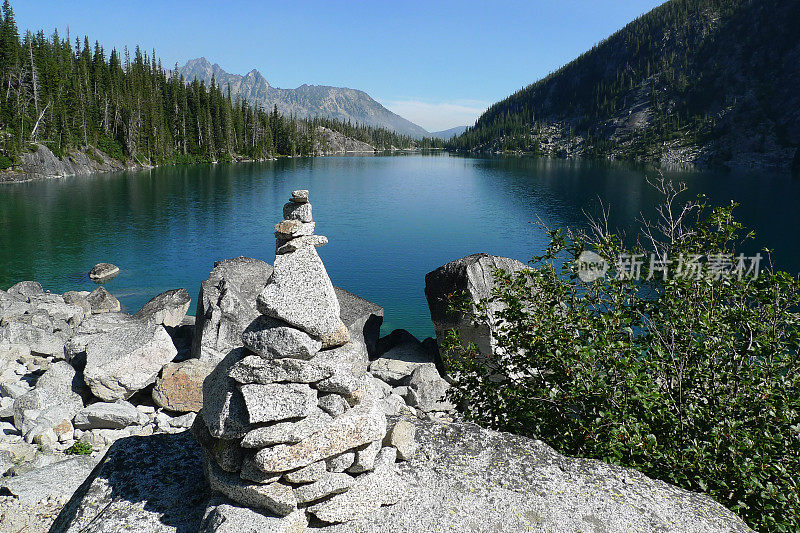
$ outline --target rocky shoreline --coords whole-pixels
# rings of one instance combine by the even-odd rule
[[[37,180],[68,177],[98,173],[152,169],[161,166],[132,160],[122,161],[113,158],[91,146],[69,152],[64,158],[59,158],[45,145],[37,143],[32,150],[21,155],[22,161],[20,168],[0,171],[0,183],[17,183]],[[388,150],[381,150],[371,145],[345,136],[338,132],[319,126],[317,139],[315,141],[317,156],[356,155],[371,155],[383,153],[416,152],[420,149],[401,149],[393,147]],[[236,158],[235,162],[273,161],[278,158],[273,157],[255,160],[246,158]]]
[[[736,516],[707,498],[652,480],[637,472],[588,460],[563,457],[540,441],[486,430],[464,422],[446,396],[448,387],[435,338],[421,341],[402,329],[380,338],[383,308],[331,284],[315,248],[328,241],[315,233],[307,191],[295,191],[276,227],[276,265],[244,257],[217,262],[198,294],[195,317],[187,316],[192,300],[183,288],[161,293],[133,314],[121,313],[118,300],[102,285],[89,292],[50,293],[33,281],[22,281],[0,292],[0,530],[5,531],[274,531],[428,531],[438,528],[475,531],[578,530],[749,531]],[[493,351],[492,327],[477,327],[446,312],[443,302],[455,290],[466,290],[475,301],[490,293],[492,267],[525,268],[511,259],[475,254],[445,265],[426,276],[426,294],[438,337],[455,327],[487,353]],[[112,273],[111,264],[96,270]]]

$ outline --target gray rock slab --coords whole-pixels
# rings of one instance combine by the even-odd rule
[[[121,303],[103,287],[97,287],[87,297],[87,301],[91,308],[91,313],[96,314],[111,312],[119,312],[121,309]]]
[[[40,283],[33,281],[21,281],[8,288],[6,292],[10,295],[15,297],[25,302],[28,302],[32,296],[36,296],[44,294],[44,291]]]
[[[266,509],[280,516],[287,516],[297,509],[297,500],[291,487],[278,482],[266,484],[248,482],[241,479],[238,475],[225,472],[218,467],[213,461],[204,459],[203,464],[205,473],[211,489],[218,492],[242,505],[259,509]]]
[[[283,478],[290,483],[300,484],[305,483],[311,483],[322,479],[327,473],[326,463],[323,461],[319,461],[294,471],[285,473]]]
[[[318,404],[320,408],[329,414],[334,417],[343,414],[350,406],[348,402],[344,397],[337,394],[325,394],[327,395],[320,396],[318,400]]]
[[[247,356],[230,370],[230,376],[240,383],[257,383],[264,384],[284,382],[305,383],[310,383],[322,380],[334,374],[335,367],[323,362],[286,359],[266,360],[259,356]]]
[[[339,347],[323,350],[318,353],[313,360],[315,363],[328,366],[333,368],[336,374],[347,373],[357,376],[361,376],[365,374],[367,369],[368,361],[367,349],[364,343],[356,339]]]
[[[304,510],[297,510],[284,517],[275,516],[265,511],[260,512],[249,508],[221,502],[216,500],[208,506],[202,523],[199,530],[200,533],[301,533],[305,531],[308,524],[308,519]]]
[[[260,470],[254,463],[252,455],[249,455],[243,459],[240,472],[238,473],[243,480],[264,484],[272,483],[277,481],[281,478],[281,474],[267,474]]]
[[[298,220],[284,220],[275,225],[275,234],[278,239],[287,240],[293,239],[302,236],[308,236],[313,235],[315,227],[315,222],[307,222],[305,223]]]
[[[241,385],[240,389],[249,415],[250,424],[279,421],[294,418],[306,417],[314,412],[317,406],[317,392],[306,384],[291,383],[253,384]]]
[[[269,283],[259,295],[257,299],[257,307],[262,314],[276,318],[288,323],[325,342],[326,338],[337,338],[344,326],[339,317],[340,309],[331,281],[321,260],[313,247],[304,247],[292,253],[276,256],[273,275]]]
[[[304,485],[295,489],[295,495],[300,504],[309,503],[327,496],[341,493],[346,491],[355,484],[355,478],[347,474],[341,473],[327,473],[319,480],[309,484]]]
[[[17,320],[26,313],[29,313],[34,307],[26,301],[22,300],[21,297],[12,295],[4,291],[0,290],[0,325],[3,325],[9,322]]]
[[[203,407],[200,412],[209,431],[214,437],[235,438],[241,438],[249,431],[250,427],[247,409],[244,400],[235,380],[229,377],[230,369],[245,356],[243,348],[237,348],[231,350],[203,382]]]
[[[188,431],[172,435],[162,434],[143,437],[129,437],[118,440],[109,449],[102,462],[89,476],[85,483],[78,488],[55,520],[50,531],[69,533],[91,533],[127,531],[170,533],[197,531],[204,515],[206,503],[211,495],[202,472],[199,448]]]
[[[309,190],[302,189],[300,190],[295,190],[291,192],[291,196],[290,201],[298,203],[306,203],[310,200],[310,195]]]
[[[67,291],[62,296],[65,303],[78,306],[83,310],[85,316],[91,315],[91,306],[86,298],[89,296],[90,292],[86,291]]]
[[[54,321],[63,321],[73,327],[78,326],[88,312],[81,306],[64,302],[37,302],[34,299],[34,309],[44,312]]]
[[[417,450],[417,443],[415,439],[416,431],[416,426],[407,420],[400,418],[387,432],[383,440],[383,445],[394,447],[397,451],[397,457],[403,460],[408,460],[412,459]]]
[[[219,363],[231,349],[242,346],[241,336],[245,328],[260,315],[255,308],[255,300],[266,284],[273,270],[271,266],[263,261],[245,257],[240,257],[216,262],[208,278],[202,282],[197,302],[195,329],[192,347],[192,357]]]
[[[406,483],[392,467],[386,466],[360,477],[349,490],[326,501],[309,507],[309,511],[323,522],[336,523],[359,519],[370,515],[384,505],[391,505],[400,501],[407,493],[408,488]]]
[[[101,282],[106,281],[116,276],[120,270],[116,265],[108,263],[97,263],[90,271],[88,275],[91,280],[97,282]]]
[[[565,457],[542,442],[519,436],[486,430],[475,425],[458,421],[448,424],[413,419],[420,449],[413,460],[397,464],[400,478],[408,483],[406,495],[398,504],[378,508],[366,516],[350,522],[318,528],[319,533],[382,533],[389,530],[422,533],[433,531],[544,531],[560,533],[603,530],[609,533],[637,531],[736,533],[752,531],[733,513],[707,497],[651,479],[638,472],[593,460]],[[126,438],[114,443],[100,466],[77,491],[55,522],[52,531],[87,532],[131,530],[153,532],[197,531],[207,503],[197,447],[187,433]]]
[[[163,326],[137,322],[92,336],[86,344],[86,365],[84,371],[84,381],[96,397],[106,401],[128,398],[136,392],[155,382],[157,377],[163,366],[175,358],[177,351],[169,335]]]
[[[316,432],[296,444],[288,445],[280,445],[260,450],[255,457],[256,464],[265,472],[284,472],[297,469],[383,438],[386,431],[386,419],[384,413],[374,404],[356,406],[333,420],[324,430]]]
[[[61,424],[69,424],[76,413],[83,407],[83,403],[79,395],[72,393],[67,395],[63,395],[48,388],[43,387],[33,389],[15,400],[13,408],[14,425],[21,431],[26,434],[37,425],[41,426],[41,430],[55,427]]]
[[[440,375],[434,364],[420,365],[414,369],[409,380],[409,386],[410,390],[407,397],[409,405],[426,412],[435,411],[448,411],[454,409],[454,405],[448,401],[445,395],[450,386]]]
[[[150,300],[136,313],[133,316],[138,319],[147,321],[154,324],[158,324],[170,327],[175,327],[180,325],[190,306],[191,298],[189,294],[184,288],[167,291],[156,296]]]
[[[276,256],[293,252],[305,246],[312,246],[316,248],[326,245],[328,241],[327,237],[320,235],[310,235],[294,238],[289,240],[277,239],[276,244]]]
[[[242,335],[242,341],[245,347],[266,359],[276,359],[287,358],[307,360],[312,358],[322,347],[322,342],[306,333],[280,320],[267,316],[262,315],[253,321],[245,330]]]
[[[420,444],[420,452],[413,461],[398,464],[400,477],[409,481],[407,496],[395,505],[380,507],[367,516],[347,523],[319,529],[320,533],[378,533],[388,527],[397,531],[421,532],[438,530],[467,531],[543,531],[561,533],[581,531],[602,531],[617,533],[632,531],[699,532],[739,532],[750,531],[739,518],[706,496],[682,490],[634,471],[591,460],[564,457],[540,441],[482,429],[472,424],[458,423],[445,425],[413,419]]]
[[[377,441],[366,445],[356,450],[354,461],[347,469],[348,473],[360,474],[374,469],[377,456],[381,449],[381,442]]]
[[[417,367],[429,364],[435,372],[435,364],[433,358],[422,346],[420,342],[406,342],[391,349],[375,360],[370,363],[369,370],[372,375],[392,385],[400,384],[409,378]]]
[[[63,397],[71,397],[76,394],[79,394],[83,388],[82,378],[70,364],[64,361],[56,361],[50,365],[48,369],[40,376],[36,382],[36,388],[48,388]]]
[[[148,417],[136,409],[137,408],[128,402],[122,401],[112,403],[104,402],[95,403],[86,407],[77,413],[73,420],[73,426],[81,430],[94,429],[119,429],[133,425],[143,425],[148,422]]]
[[[355,459],[355,452],[346,452],[326,459],[326,468],[329,472],[338,473],[346,472],[354,463]]]
[[[394,465],[397,460],[397,452],[396,448],[392,447],[381,447],[378,453],[375,458],[373,468],[377,468],[386,465]]]
[[[303,223],[311,222],[313,221],[312,212],[312,207],[310,203],[299,203],[291,201],[283,205],[283,217],[287,220],[297,220]]]
[[[475,343],[482,354],[491,356],[496,344],[494,327],[485,322],[475,325],[472,316],[450,311],[449,294],[465,292],[469,300],[474,303],[490,296],[494,283],[494,272],[497,268],[512,272],[517,272],[526,268],[525,264],[518,260],[482,253],[467,256],[446,264],[427,274],[425,278],[425,292],[438,343],[440,348],[448,331],[457,328],[464,343]],[[491,316],[499,310],[498,304],[491,304],[488,311]]]
[[[0,482],[0,492],[5,492],[14,496],[24,505],[33,505],[51,498],[55,498],[65,503],[73,494],[89,475],[99,460],[99,458],[86,457],[74,457],[32,470],[22,475],[3,478]]]
[[[242,447],[257,449],[278,444],[293,444],[301,441],[314,433],[324,430],[333,418],[322,410],[318,409],[311,414],[301,420],[288,422],[281,422],[264,427],[260,427],[247,432],[242,441]]]
[[[63,358],[65,339],[43,329],[27,324],[19,322],[11,322],[0,328],[0,342],[5,341],[12,344],[19,344],[27,346],[32,354],[58,358]]]

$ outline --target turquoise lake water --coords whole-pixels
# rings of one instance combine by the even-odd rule
[[[292,189],[309,188],[317,232],[331,241],[318,250],[334,283],[385,307],[384,333],[402,327],[422,338],[433,334],[424,293],[424,274],[447,262],[479,251],[526,260],[543,249],[547,241],[537,219],[552,227],[586,227],[585,212],[597,213],[600,200],[611,209],[611,226],[631,229],[641,211],[649,213],[658,196],[645,180],[657,174],[642,167],[605,162],[552,160],[531,158],[474,158],[440,154],[369,157],[334,157],[164,168],[0,185],[0,289],[20,280],[35,279],[54,292],[93,289],[86,273],[97,262],[111,262],[120,266],[122,273],[105,285],[132,313],[153,296],[167,289],[185,287],[195,299],[215,260],[244,255],[274,261],[273,225],[281,220],[281,209]],[[688,199],[705,192],[715,203],[740,202],[739,219],[758,233],[752,252],[763,246],[774,248],[776,265],[795,274],[800,270],[800,208],[800,180],[787,175],[761,172],[665,172],[667,177],[688,182]]]

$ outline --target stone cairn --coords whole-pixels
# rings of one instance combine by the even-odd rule
[[[192,430],[201,447],[205,474],[212,489],[242,505],[271,513],[287,522],[307,524],[311,516],[322,523],[338,523],[362,517],[382,506],[398,502],[406,489],[396,470],[397,451],[387,437],[387,421],[369,374],[365,372],[367,356],[363,344],[349,341],[349,331],[340,319],[340,307],[331,281],[315,248],[327,243],[327,237],[314,235],[314,225],[308,191],[299,189],[283,209],[284,220],[275,226],[277,242],[274,272],[256,301],[260,315],[242,334],[244,347],[232,350],[203,383],[204,406]]]

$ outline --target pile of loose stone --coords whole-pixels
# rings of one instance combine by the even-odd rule
[[[232,349],[204,382],[204,406],[192,429],[203,450],[204,468],[210,487],[243,506],[269,511],[290,523],[308,523],[309,518],[330,524],[359,518],[381,506],[398,502],[406,489],[394,466],[409,441],[408,428],[400,423],[388,431],[380,394],[367,371],[365,344],[350,339],[348,328],[341,321],[339,303],[325,268],[315,248],[328,243],[325,237],[313,235],[314,225],[307,191],[295,191],[283,211],[285,220],[276,225],[277,250],[273,273],[256,302],[261,315],[242,333],[243,348]]]

